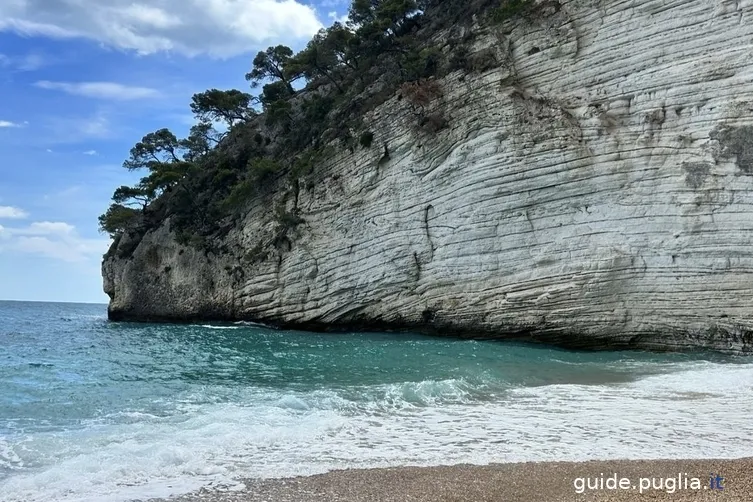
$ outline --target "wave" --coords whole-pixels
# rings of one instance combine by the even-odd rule
[[[267,329],[276,330],[279,328],[275,326],[262,323],[250,321],[237,321],[233,323],[236,325],[243,326],[250,326],[263,328]]]
[[[19,469],[24,467],[24,463],[20,456],[16,452],[13,446],[4,438],[0,437],[0,475],[5,471]]]
[[[232,325],[222,324],[201,324],[195,325],[199,327],[208,329],[227,330],[240,329],[246,327],[255,327],[267,329],[278,329],[274,327],[266,325],[266,324],[248,321],[237,321],[232,323]]]
[[[0,480],[0,490],[8,502],[94,501],[115,502],[138,498],[166,497],[194,490],[211,483],[233,484],[238,477],[264,478],[313,474],[343,468],[546,460],[580,460],[614,458],[711,458],[747,456],[753,451],[753,366],[692,362],[677,364],[670,373],[604,385],[560,384],[513,388],[491,378],[430,380],[302,391],[255,388],[237,392],[232,402],[176,398],[175,410],[163,417],[137,410],[113,413],[78,430],[0,439],[0,468],[13,469],[6,479]],[[217,391],[209,387],[204,392],[209,396]]]
[[[59,317],[59,320],[67,322],[72,322],[82,320],[107,320],[107,314],[75,314],[73,315],[63,316]]]

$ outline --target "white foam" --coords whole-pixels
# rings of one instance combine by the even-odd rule
[[[234,323],[235,325],[246,326],[260,327],[262,328],[275,330],[279,329],[275,326],[251,321],[237,321]]]
[[[24,467],[24,463],[20,456],[16,452],[15,450],[7,440],[0,436],[0,473],[4,470],[20,469],[20,468]]]
[[[753,454],[753,365],[685,363],[682,371],[652,376],[634,382],[606,385],[555,385],[513,389],[483,400],[475,399],[472,385],[461,379],[381,385],[304,393],[249,390],[233,403],[180,404],[176,416],[162,417],[134,412],[115,414],[82,430],[58,434],[38,434],[23,443],[0,442],[0,459],[14,459],[15,464],[37,466],[0,481],[0,491],[8,502],[94,501],[117,502],[137,498],[164,497],[197,489],[210,483],[232,486],[239,477],[276,477],[319,473],[336,468],[548,460],[573,460],[619,458],[666,458],[739,457]]]

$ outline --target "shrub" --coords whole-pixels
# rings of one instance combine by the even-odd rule
[[[223,202],[224,207],[231,210],[243,208],[247,202],[257,191],[266,182],[276,173],[280,171],[281,167],[279,163],[267,158],[254,158],[249,161],[246,178],[232,188],[229,195]]]
[[[503,5],[492,11],[492,19],[494,22],[501,23],[516,16],[524,13],[529,7],[533,5],[533,0],[506,0]]]
[[[448,69],[450,72],[460,70],[467,72],[472,70],[469,53],[469,48],[465,45],[459,45],[453,49],[448,64]]]
[[[471,71],[482,73],[499,65],[495,52],[491,47],[478,52],[471,57],[469,64]]]
[[[418,51],[411,51],[405,54],[402,63],[403,70],[406,81],[413,81],[428,78],[437,74],[441,64],[443,56],[441,50],[437,47],[429,47]]]
[[[245,179],[233,187],[230,193],[223,202],[224,207],[229,210],[239,209],[245,206],[246,202],[251,198],[255,191],[256,185],[249,179]]]
[[[279,100],[271,103],[266,107],[265,124],[269,127],[281,126],[286,131],[290,129],[290,124],[292,120],[292,106],[290,102],[285,100]]]
[[[265,182],[275,174],[281,170],[281,165],[277,162],[268,158],[254,158],[249,161],[248,168],[250,179],[257,184],[262,184]]]
[[[213,177],[210,185],[214,188],[221,188],[231,186],[236,182],[237,178],[237,173],[231,170],[227,169],[220,169]]]
[[[314,170],[315,165],[323,159],[333,154],[333,148],[328,146],[323,148],[315,149],[310,149],[304,152],[295,158],[292,163],[292,168],[290,171],[290,177],[293,179],[297,179],[311,174]]]
[[[276,217],[279,224],[281,228],[286,231],[293,229],[306,221],[298,215],[296,211],[286,211],[283,205],[277,207]]]
[[[105,213],[99,217],[99,225],[100,231],[108,233],[114,237],[135,226],[141,220],[141,211],[136,209],[124,206],[120,204],[112,204]]]
[[[439,83],[435,80],[424,80],[426,81],[410,82],[406,82],[401,87],[402,95],[412,104],[424,107],[442,95],[442,89]]]

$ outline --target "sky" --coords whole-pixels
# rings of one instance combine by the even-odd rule
[[[193,94],[210,88],[250,90],[244,78],[256,53],[271,45],[283,44],[299,50],[318,29],[345,15],[350,0],[187,0],[0,0],[0,300],[59,301],[105,303],[100,270],[102,256],[110,244],[109,236],[98,232],[97,217],[106,210],[115,187],[136,182],[141,174],[128,172],[121,166],[132,146],[148,133],[166,126],[180,137],[195,123],[188,105]]]

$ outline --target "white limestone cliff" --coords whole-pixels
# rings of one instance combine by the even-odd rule
[[[753,0],[573,0],[543,3],[541,16],[492,28],[478,36],[475,51],[493,50],[498,64],[484,73],[455,72],[440,81],[442,95],[433,106],[448,119],[448,127],[435,134],[416,131],[408,100],[396,95],[364,119],[375,136],[371,149],[342,150],[316,169],[322,176],[311,188],[302,187],[296,203],[305,222],[263,254],[259,245],[270,241],[275,225],[269,200],[260,200],[223,240],[224,252],[206,253],[176,243],[167,223],[144,237],[128,260],[111,253],[102,265],[111,318],[140,320],[249,319],[310,328],[337,327],[431,329],[440,333],[525,338],[573,347],[675,349],[702,347],[737,353],[753,351]]]

